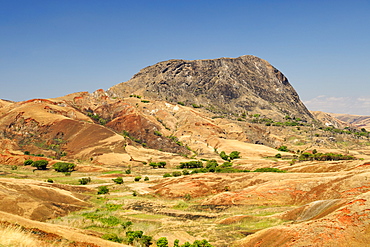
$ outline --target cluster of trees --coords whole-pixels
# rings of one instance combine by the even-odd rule
[[[176,168],[182,169],[186,168],[188,169],[199,168],[203,168],[203,164],[202,161],[190,161],[188,162],[181,162],[179,166]]]
[[[318,129],[323,129],[325,131],[341,134],[354,134],[356,136],[370,137],[370,132],[366,131],[365,127],[360,130],[356,129],[352,129],[348,127],[345,127],[344,130],[335,128],[333,127],[327,127],[325,128],[320,128]]]
[[[233,165],[231,162],[227,161],[220,165],[218,163],[216,160],[208,160],[207,159],[205,167],[202,161],[195,161],[183,162],[176,168],[181,169],[187,168],[188,169],[194,169],[190,172],[187,170],[183,170],[183,175],[186,175],[200,173],[206,173],[210,172],[221,173],[232,173],[245,172],[249,172],[249,170],[238,169],[232,167]],[[168,178],[170,175],[166,174]]]
[[[31,159],[27,159],[29,160],[25,160],[24,163],[25,166],[30,165],[33,167],[34,167],[38,170],[45,170],[47,169],[48,161],[46,160],[40,160],[34,161]]]
[[[219,154],[222,159],[228,161],[235,160],[233,159],[241,158],[240,154],[241,153],[237,151],[233,151],[228,155],[223,151],[221,152],[219,153],[221,154]]]
[[[286,116],[283,118],[287,121],[281,122],[275,122],[270,118],[261,118],[260,114],[255,114],[253,115],[249,115],[249,117],[254,118],[250,121],[253,123],[257,123],[261,124],[263,123],[267,126],[303,126],[306,124],[300,118],[290,117],[291,116]],[[245,117],[244,115],[244,117],[242,116],[244,119]]]
[[[155,169],[156,168],[166,168],[164,167],[168,164],[166,162],[162,161],[158,162],[150,162],[149,166],[150,166]]]
[[[339,154],[329,153],[317,153],[313,152],[312,154],[307,152],[303,152],[299,157],[299,160],[302,161],[310,161],[314,160],[321,161],[328,161],[347,160],[351,160],[355,159],[355,157],[348,155]]]
[[[179,245],[179,241],[177,238],[174,242],[173,246],[176,247],[214,247],[208,241],[204,239],[202,240],[195,240],[192,244],[188,242],[183,243],[185,244]],[[168,247],[168,241],[166,237],[162,237],[158,239],[156,243],[157,247]]]

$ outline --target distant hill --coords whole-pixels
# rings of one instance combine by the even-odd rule
[[[351,123],[344,121],[341,120],[335,117],[334,114],[320,111],[311,111],[312,115],[323,124],[326,126],[333,126],[333,127],[342,129],[346,127],[356,127],[353,125],[351,125]]]
[[[254,56],[247,55],[236,58],[224,58],[204,60],[172,60],[161,62],[143,69],[130,80],[111,87],[107,92],[113,97],[128,97],[132,94],[158,100],[164,100],[173,103],[178,103],[189,106],[202,107],[212,112],[221,114],[232,115],[246,113],[261,114],[276,119],[281,119],[288,115],[292,117],[298,117],[304,119],[311,119],[312,115],[300,100],[298,95],[285,76],[278,70],[266,61]]]
[[[330,114],[333,116],[342,121],[347,122],[356,126],[359,128],[364,128],[368,131],[370,131],[370,116],[353,115],[347,114]]]

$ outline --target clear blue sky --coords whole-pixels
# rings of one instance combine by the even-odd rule
[[[142,68],[169,59],[203,59],[225,57],[236,57],[250,54],[265,59],[285,74],[302,99],[311,110],[322,110],[331,112],[370,115],[370,1],[338,1],[294,0],[290,1],[244,0],[189,0],[185,1],[175,0],[36,0],[0,0],[0,98],[18,101],[34,98],[52,98],[79,91],[92,92],[100,88],[107,89],[116,84],[129,79]]]

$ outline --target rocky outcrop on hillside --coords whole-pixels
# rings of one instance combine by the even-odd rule
[[[120,97],[127,97],[131,95],[137,95],[152,99],[164,100],[169,102],[183,104],[190,106],[203,107],[212,112],[222,114],[259,113],[277,119],[287,116],[311,119],[312,115],[300,100],[298,95],[285,76],[278,70],[266,61],[257,57],[248,55],[235,58],[222,58],[210,60],[172,60],[161,62],[143,69],[130,80],[111,87],[108,92],[111,96]]]

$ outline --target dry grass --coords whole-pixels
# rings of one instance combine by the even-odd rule
[[[36,239],[29,233],[25,232],[21,227],[12,226],[9,226],[5,227],[0,227],[0,246],[9,247],[35,247],[46,246]]]

